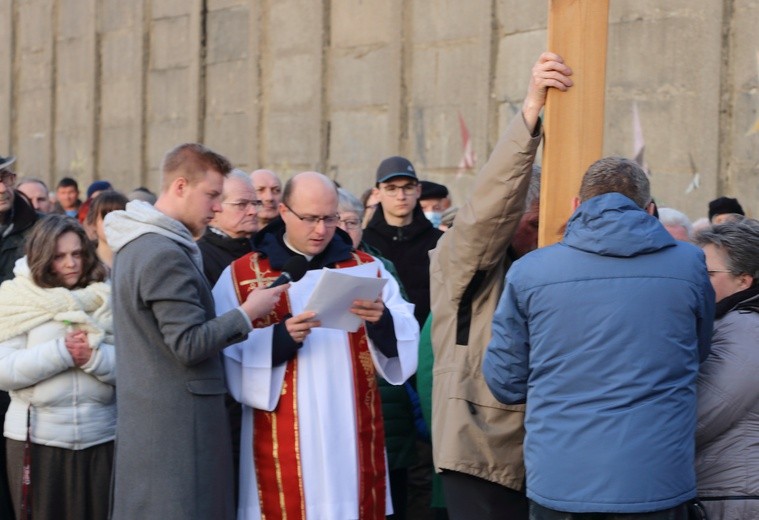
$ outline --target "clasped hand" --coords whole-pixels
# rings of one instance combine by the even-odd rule
[[[87,363],[91,357],[92,353],[92,350],[89,344],[87,332],[83,330],[75,330],[66,333],[65,340],[65,346],[74,361],[75,366],[80,367]]]

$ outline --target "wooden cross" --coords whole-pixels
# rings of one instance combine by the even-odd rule
[[[544,116],[545,139],[542,166],[539,242],[540,247],[554,243],[561,239],[564,226],[572,212],[571,201],[578,193],[582,177],[588,166],[602,156],[603,143],[605,79],[609,0],[549,0],[548,27],[548,50],[562,56],[566,64],[572,68],[574,86],[564,93],[551,88],[548,94]]]

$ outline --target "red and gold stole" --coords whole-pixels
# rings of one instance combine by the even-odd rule
[[[254,409],[253,451],[262,518],[305,519],[305,505],[300,458],[298,427],[297,356],[287,363],[283,385],[276,409],[271,412]],[[380,520],[385,518],[386,505],[385,456],[385,444],[380,397],[373,363],[369,349],[364,326],[354,333],[348,333],[352,365],[358,453],[359,505],[359,519]],[[252,253],[235,261],[232,265],[233,282],[240,302],[255,288],[268,286],[282,273],[272,268],[267,258]],[[271,313],[253,323],[254,328],[264,328],[280,322],[291,310],[286,291]],[[373,257],[355,250],[350,259],[336,264],[336,268],[351,267],[374,261]]]

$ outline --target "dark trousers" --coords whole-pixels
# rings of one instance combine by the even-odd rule
[[[524,493],[520,492],[481,478],[459,472],[449,471],[442,471],[441,476],[448,514],[450,520],[528,520],[528,502]]]
[[[114,442],[107,442],[82,450],[74,450],[31,444],[31,493],[32,517],[36,520],[107,520],[109,510],[109,494],[113,455]],[[24,442],[6,439],[8,475],[14,507],[19,515],[22,497],[22,479],[24,448]]]
[[[529,505],[530,512],[529,516],[529,520],[687,520],[687,508],[685,504],[673,508],[660,511],[644,513],[573,513],[558,511],[544,507],[530,500]]]
[[[13,519],[13,509],[9,487],[6,472],[6,465],[5,456],[6,452],[5,443],[5,438],[0,430],[0,519]],[[10,402],[9,392],[0,391],[0,429],[5,425],[5,415]]]
[[[389,478],[391,497],[394,514],[386,517],[389,520],[406,520],[407,516],[407,489],[408,473],[407,468],[399,468],[389,471]]]

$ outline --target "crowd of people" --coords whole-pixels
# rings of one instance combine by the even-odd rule
[[[4,431],[0,453],[0,517],[24,519],[413,519],[759,519],[759,388],[752,379],[759,368],[759,221],[747,217],[736,198],[721,197],[709,203],[708,216],[693,223],[680,210],[657,207],[646,172],[631,159],[604,157],[587,168],[561,242],[538,250],[541,169],[534,163],[543,134],[540,116],[549,90],[566,91],[573,87],[572,70],[558,55],[546,51],[535,63],[522,109],[505,130],[464,201],[455,207],[445,186],[423,178],[409,159],[392,155],[378,164],[374,185],[358,197],[319,172],[301,172],[284,182],[271,170],[241,171],[223,156],[199,143],[180,144],[164,155],[159,193],[141,187],[124,194],[104,179],[91,183],[82,202],[76,178],[62,177],[52,194],[41,179],[17,176],[14,157],[0,157],[0,408]],[[326,270],[350,284],[378,282],[377,296],[350,298],[334,314],[314,312],[313,299],[339,300],[344,286],[321,287]]]

